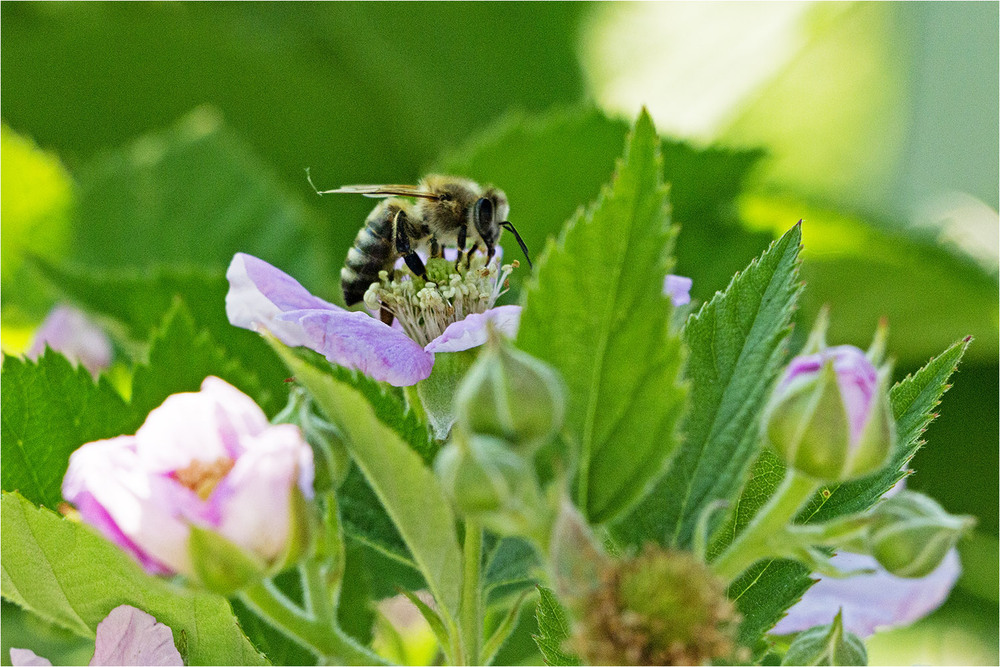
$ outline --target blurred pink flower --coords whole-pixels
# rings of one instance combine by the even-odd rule
[[[193,575],[194,571],[189,543],[192,525],[216,533],[267,564],[275,563],[286,551],[295,520],[292,494],[297,491],[307,498],[312,497],[313,453],[295,425],[270,425],[263,411],[248,397],[219,378],[208,377],[199,392],[175,394],[151,412],[136,434],[88,443],[72,454],[62,488],[64,497],[77,507],[83,520],[135,557],[149,573]]]
[[[157,622],[153,616],[129,605],[120,605],[111,611],[106,618],[99,623],[96,630],[95,653],[89,664],[93,666],[116,666],[137,665],[160,666],[179,666],[184,664],[174,644],[172,630],[164,624]],[[10,654],[13,667],[32,667],[51,666],[51,662],[27,649],[11,648]]]
[[[33,360],[43,353],[46,346],[66,356],[70,361],[80,363],[94,375],[111,365],[112,347],[108,336],[81,311],[68,305],[57,305],[49,313],[36,332],[31,346],[25,355]]]

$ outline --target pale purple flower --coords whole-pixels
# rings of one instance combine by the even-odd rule
[[[910,624],[934,611],[945,601],[960,575],[961,568],[957,550],[952,549],[937,568],[927,576],[919,579],[897,577],[885,571],[872,556],[844,552],[836,555],[829,562],[842,571],[874,570],[874,574],[866,574],[842,578],[820,577],[818,581],[772,630],[771,634],[779,635],[802,631],[814,626],[830,623],[838,609],[842,609],[845,629],[862,638],[870,636],[878,629],[885,629]]]
[[[83,520],[135,557],[149,573],[191,575],[194,571],[188,543],[192,525],[215,532],[266,563],[273,564],[285,553],[292,527],[292,494],[296,488],[307,498],[312,497],[313,453],[295,425],[270,425],[263,411],[247,396],[217,377],[205,379],[199,392],[175,394],[151,412],[136,434],[88,443],[72,454],[62,488],[64,497],[77,507]]]
[[[95,653],[89,664],[93,666],[116,666],[137,665],[160,666],[180,666],[184,664],[180,654],[175,647],[171,629],[149,614],[129,605],[120,605],[114,609],[96,626]],[[51,662],[27,649],[11,648],[10,655],[12,664],[16,667],[34,667],[51,666]]]
[[[251,255],[236,253],[227,272],[230,288],[226,298],[227,315],[233,325],[252,330],[265,329],[286,345],[307,347],[324,355],[329,361],[361,372],[375,379],[396,386],[413,385],[429,376],[433,367],[435,353],[463,351],[485,343],[487,321],[506,335],[512,336],[516,333],[520,315],[520,306],[492,307],[481,313],[471,313],[447,325],[424,344],[419,343],[400,326],[390,326],[364,312],[346,310],[312,295],[297,281],[277,268]]]
[[[672,274],[668,274],[664,279],[663,288],[663,293],[670,297],[672,304],[676,307],[684,305],[690,302],[690,290],[693,284],[693,280],[687,277]]]
[[[49,313],[36,332],[32,344],[25,355],[29,358],[34,359],[41,355],[46,347],[61,353],[73,362],[81,364],[94,375],[111,365],[112,347],[108,336],[81,311],[69,305],[57,305]]]

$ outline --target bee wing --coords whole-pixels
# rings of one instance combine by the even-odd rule
[[[319,194],[337,193],[360,194],[367,197],[376,198],[398,196],[431,199],[438,199],[439,196],[429,191],[413,185],[347,185],[336,189],[319,192]]]

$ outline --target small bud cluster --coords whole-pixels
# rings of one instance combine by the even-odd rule
[[[648,546],[638,557],[614,562],[603,571],[599,588],[584,600],[574,634],[570,640],[571,648],[589,664],[680,665],[710,664],[713,660],[736,657],[738,650],[734,637],[740,617],[726,594],[725,583],[713,576],[708,568],[691,554]]]
[[[481,253],[473,253],[467,265],[465,261],[454,262],[443,258],[431,258],[426,264],[426,279],[415,277],[405,270],[380,271],[379,282],[371,284],[364,297],[364,301],[369,310],[377,314],[382,308],[392,313],[408,336],[421,345],[426,345],[442,334],[449,325],[475,313],[482,313],[492,308],[497,300],[507,289],[507,278],[519,265],[517,261],[501,266],[496,258],[491,260]]]

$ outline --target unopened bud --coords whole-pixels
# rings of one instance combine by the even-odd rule
[[[532,462],[511,449],[505,441],[487,436],[475,435],[469,436],[457,431],[453,440],[442,448],[434,462],[435,471],[447,495],[456,509],[464,516],[477,519],[497,533],[522,535],[530,532],[544,510]]]
[[[590,664],[647,665],[679,665],[710,664],[714,660],[741,658],[735,639],[739,618],[734,605],[727,597],[725,583],[714,576],[707,566],[688,552],[666,550],[655,546],[647,546],[640,556],[613,562],[604,568],[598,589],[584,600],[571,642],[572,649]]]
[[[517,448],[530,454],[552,437],[561,426],[564,412],[564,393],[562,383],[555,370],[545,363],[514,347],[492,329],[486,348],[467,373],[456,392],[456,405],[458,421],[467,432],[503,438]]]
[[[897,576],[912,578],[923,577],[936,569],[964,532],[974,524],[974,520],[967,516],[957,516],[949,514],[934,500],[922,494],[909,491],[903,491],[892,497],[885,499],[872,510],[873,522],[869,532],[868,547],[871,553],[887,571]]]
[[[844,631],[841,612],[839,611],[831,624],[811,628],[800,633],[790,646],[781,664],[786,665],[827,665],[831,666],[848,665],[867,665],[868,659],[867,652],[863,642],[857,636]]]
[[[796,357],[785,370],[773,393],[764,414],[763,436],[789,465],[804,473],[823,480],[841,481],[861,476],[880,468],[886,461],[894,442],[894,422],[888,400],[888,369],[877,370],[861,350],[850,345],[821,349],[818,353]]]

